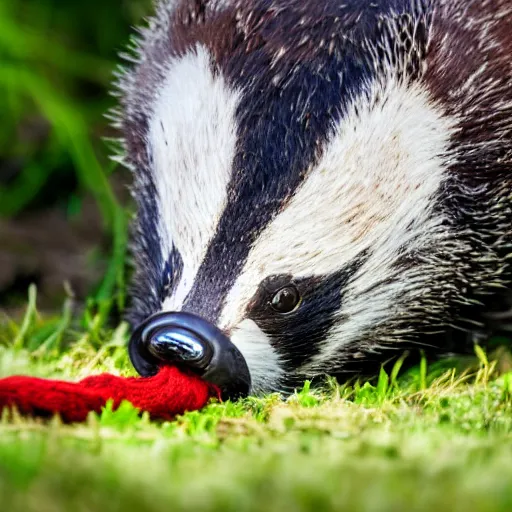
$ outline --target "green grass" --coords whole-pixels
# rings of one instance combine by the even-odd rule
[[[127,404],[114,412],[107,407],[101,415],[91,415],[87,424],[67,426],[56,420],[44,423],[4,413],[0,426],[0,504],[8,512],[26,511],[209,510],[221,511],[278,510],[390,510],[504,511],[512,509],[512,373],[500,373],[479,348],[469,370],[458,372],[440,364],[427,368],[425,363],[403,373],[398,363],[389,375],[382,371],[376,382],[339,385],[329,380],[321,389],[311,390],[308,385],[286,400],[276,395],[259,398],[249,398],[236,403],[211,403],[202,411],[188,413],[172,422],[154,423]],[[69,315],[68,306],[56,318],[41,318],[36,310],[34,289],[24,321],[18,323],[5,319],[0,330],[0,377],[16,373],[53,377],[78,378],[99,371],[131,374],[125,348],[127,330],[124,324],[110,331],[98,316],[86,315],[79,320]]]
[[[150,13],[152,0],[92,0],[85,2],[2,0],[0,6],[0,109],[3,117],[0,131],[0,219],[15,219],[27,212],[45,208],[55,208],[66,212],[70,222],[82,213],[84,200],[93,197],[102,220],[105,238],[112,241],[110,246],[100,251],[98,258],[106,267],[104,278],[90,292],[89,300],[107,316],[113,304],[121,311],[124,307],[128,213],[115,194],[111,182],[112,174],[118,169],[108,158],[114,152],[106,141],[119,135],[111,130],[103,114],[117,103],[109,94],[114,71],[120,60],[117,54],[126,47],[132,32],[131,26],[141,22],[143,16]],[[129,182],[125,176],[120,182]]]

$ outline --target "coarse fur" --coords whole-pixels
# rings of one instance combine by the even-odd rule
[[[344,375],[363,370],[409,347],[418,346],[437,351],[461,350],[468,336],[492,328],[492,313],[508,297],[512,279],[512,0],[315,0],[163,0],[133,45],[130,68],[119,73],[120,108],[115,115],[124,139],[124,161],[134,172],[133,193],[139,207],[133,237],[136,270],[130,319],[134,326],[158,311],[191,311],[220,326],[240,349],[250,368],[254,391],[285,390],[305,379],[325,374]],[[270,305],[275,292],[291,284],[300,292],[301,302],[291,314],[278,313]]]

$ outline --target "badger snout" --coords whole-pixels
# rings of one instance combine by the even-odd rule
[[[210,322],[194,314],[182,312],[164,312],[151,316],[135,329],[129,343],[129,356],[137,372],[144,377],[156,374],[161,365],[167,363],[177,364],[191,369],[205,380],[218,386],[221,390],[223,399],[235,399],[248,395],[251,384],[250,372],[242,354],[223,332]]]

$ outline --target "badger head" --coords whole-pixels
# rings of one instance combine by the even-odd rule
[[[119,117],[126,149],[125,161],[134,171],[134,196],[139,207],[133,236],[136,270],[130,319],[140,339],[149,322],[158,332],[159,354],[165,359],[165,340],[183,341],[183,329],[197,330],[227,349],[233,344],[248,366],[252,392],[289,389],[305,378],[326,374],[344,374],[391,348],[436,344],[435,337],[462,320],[463,312],[487,286],[502,283],[503,267],[494,243],[475,232],[475,224],[485,222],[477,205],[493,196],[487,180],[480,179],[488,162],[504,152],[498,142],[471,159],[477,140],[473,136],[475,99],[489,90],[489,70],[478,60],[486,51],[508,63],[507,52],[477,44],[472,31],[493,30],[491,7],[486,20],[462,26],[463,14],[470,20],[474,2],[451,2],[451,8],[439,2],[404,0],[343,2],[286,0],[217,1],[179,0],[162,2],[147,29],[143,30],[132,57],[136,64],[120,77],[122,110]],[[465,37],[464,66],[457,72],[455,42]],[[137,368],[148,373],[154,370],[155,360],[145,353]],[[165,313],[171,314],[177,336],[166,331]],[[487,129],[488,139],[500,140],[497,129]],[[191,361],[196,355],[189,339],[185,344]],[[474,175],[465,179],[470,165]]]

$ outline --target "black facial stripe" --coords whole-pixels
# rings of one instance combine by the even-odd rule
[[[258,294],[254,299],[248,312],[248,317],[254,320],[261,329],[269,336],[272,345],[282,357],[283,362],[288,365],[290,372],[310,360],[319,353],[322,342],[334,324],[340,320],[334,318],[340,309],[347,284],[368,258],[367,253],[362,253],[339,271],[325,276],[316,276],[292,281],[300,292],[303,300],[300,305],[294,312],[283,315],[278,313],[271,308],[270,303],[272,295],[265,286],[261,286]]]
[[[173,294],[181,278],[183,271],[183,259],[177,250],[174,245],[167,260],[164,264],[160,253],[150,253],[154,260],[149,260],[145,254],[145,260],[149,265],[139,266],[132,290],[133,298],[133,302],[132,309],[128,315],[130,323],[135,327],[148,317],[156,312],[161,310],[161,306],[164,301]]]
[[[243,76],[244,67],[256,68],[255,83],[244,97],[236,115],[239,128],[238,149],[233,163],[234,175],[229,186],[228,203],[183,308],[201,315],[213,322],[217,321],[228,293],[246,262],[250,249],[257,237],[279,211],[304,180],[307,169],[317,161],[321,151],[320,141],[327,142],[329,131],[342,115],[350,101],[363,86],[369,71],[353,53],[346,55],[342,62],[332,58],[294,68],[285,87],[275,87],[268,83],[272,76],[268,68],[269,64],[261,53],[244,56],[236,75]],[[316,70],[318,66],[322,68],[321,74]]]
[[[138,243],[133,255],[137,263],[136,273],[134,277],[131,293],[132,297],[132,303],[127,315],[128,320],[132,326],[137,326],[149,316],[160,310],[162,302],[172,294],[181,277],[183,270],[183,261],[181,256],[174,245],[166,261],[163,260],[159,232],[160,209],[158,203],[158,196],[155,184],[151,174],[147,170],[139,173],[145,178],[143,184],[139,183],[135,185],[136,192],[135,196],[138,201],[138,210],[134,233]],[[151,152],[147,151],[148,165],[153,165]]]
[[[135,183],[135,188],[138,205],[138,213],[133,229],[133,236],[137,244],[133,251],[133,255],[136,262],[136,271],[133,281],[131,293],[132,299],[131,307],[127,315],[127,319],[133,326],[137,325],[147,317],[159,309],[160,305],[160,292],[162,277],[163,262],[161,252],[161,243],[158,233],[158,226],[160,211],[158,206],[156,188],[153,179],[145,179],[143,185]],[[139,174],[151,176],[148,170],[141,170]]]
[[[165,299],[173,294],[182,276],[184,263],[181,255],[173,244],[173,247],[171,253],[164,267],[162,282],[160,293],[162,303]]]

